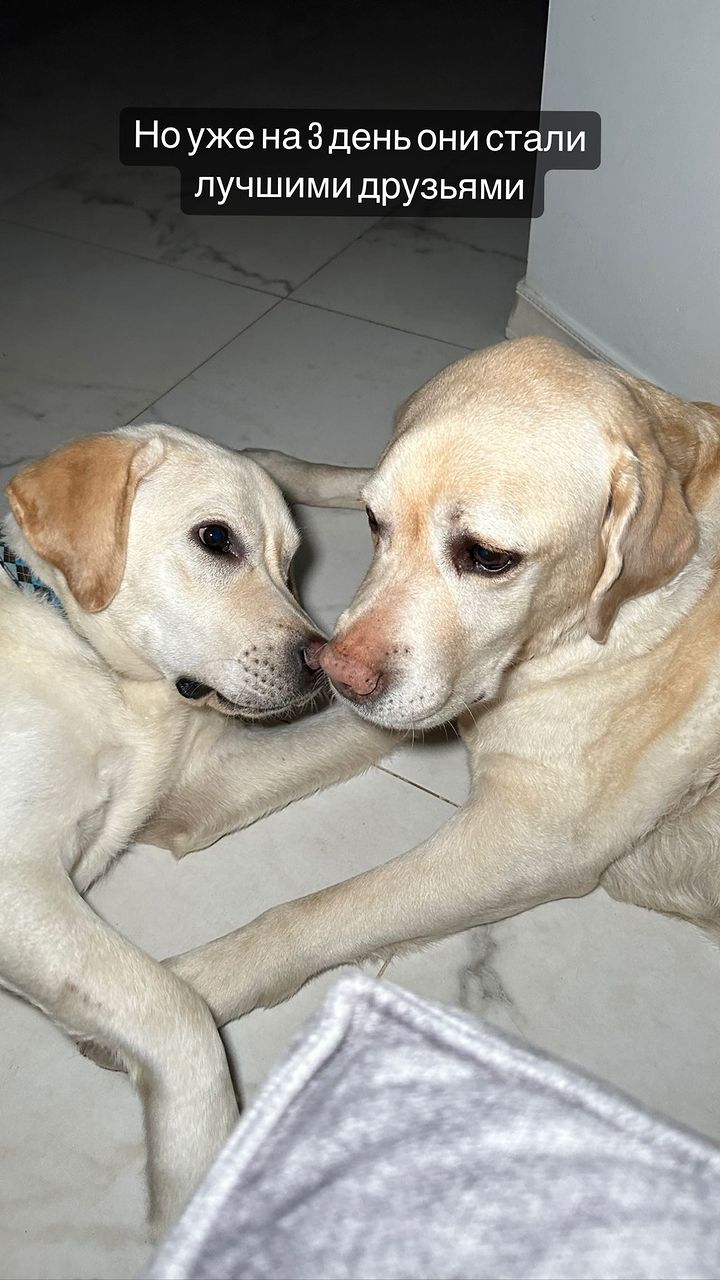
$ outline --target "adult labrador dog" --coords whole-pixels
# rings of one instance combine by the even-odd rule
[[[257,463],[168,426],[140,426],[79,440],[20,471],[7,488],[12,512],[0,541],[0,647],[3,676],[0,729],[4,781],[0,825],[0,983],[44,1010],[75,1039],[92,1042],[92,1054],[128,1067],[142,1095],[146,1122],[152,1217],[160,1232],[176,1215],[237,1119],[237,1106],[222,1045],[209,1010],[190,986],[113,931],[84,901],[82,894],[155,814],[157,823],[192,786],[236,805],[246,783],[255,802],[281,778],[283,733],[239,722],[284,711],[311,697],[318,676],[303,657],[318,635],[289,588],[289,566],[299,538],[281,492]],[[368,748],[348,739],[343,750],[361,768]],[[333,771],[325,743],[317,747],[318,766]]]
[[[470,799],[446,825],[419,847],[355,878],[272,909],[237,931],[167,962],[208,1001],[219,1024],[288,997],[312,976],[339,964],[380,957],[559,898],[584,895],[599,885],[618,898],[718,929],[720,911],[720,407],[685,401],[607,364],[591,362],[547,339],[521,339],[462,358],[412,395],[397,415],[395,437],[372,474],[314,468],[281,455],[256,455],[294,498],[332,504],[356,501],[361,487],[375,546],[374,562],[329,644],[312,643],[309,660],[323,665],[341,702],[357,713],[354,741],[382,753],[378,732],[428,729],[456,718],[469,754],[472,778]],[[336,765],[347,749],[347,723],[322,716],[289,729],[274,805],[330,780],[313,757],[320,724]],[[163,834],[180,852],[219,834],[196,793],[181,825]],[[239,807],[232,817],[247,822],[264,810],[262,796]]]

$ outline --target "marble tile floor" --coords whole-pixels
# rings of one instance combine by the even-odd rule
[[[19,464],[76,435],[133,421],[167,420],[235,445],[256,444],[355,465],[373,462],[386,441],[393,409],[419,383],[468,349],[501,339],[523,264],[527,226],[497,221],[357,219],[180,219],[169,171],[118,171],[91,141],[72,156],[64,139],[53,163],[38,155],[0,205],[0,481],[5,483]],[[385,978],[490,1020],[620,1086],[649,1105],[720,1140],[720,954],[694,929],[615,902],[599,892],[583,900],[557,902],[506,922],[466,933],[389,965]],[[148,1252],[143,1226],[142,1139],[139,1106],[125,1078],[96,1069],[40,1014],[8,994],[0,994],[0,1201],[3,1220],[0,1277],[124,1277],[136,1274]],[[179,863],[158,849],[135,847],[91,894],[94,906],[128,936],[160,957],[234,927],[272,904],[332,882],[398,853],[434,831],[464,798],[467,782],[463,752],[451,732],[399,752],[386,766],[288,810]],[[321,623],[330,627],[360,579],[370,555],[365,521],[357,512],[298,512],[306,537],[302,575],[305,601]],[[286,1006],[253,1015],[228,1029],[225,1040],[248,1098],[332,981],[331,975],[311,984]]]

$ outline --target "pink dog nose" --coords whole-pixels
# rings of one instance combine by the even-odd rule
[[[320,664],[338,691],[351,700],[356,700],[367,697],[376,691],[381,681],[382,673],[359,659],[338,651],[332,644],[327,644],[320,654]]]

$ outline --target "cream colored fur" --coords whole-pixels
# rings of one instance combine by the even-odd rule
[[[717,929],[720,916],[720,410],[711,404],[690,404],[607,365],[591,362],[546,339],[522,339],[459,360],[414,394],[398,414],[395,437],[374,472],[347,476],[269,452],[255,455],[294,495],[327,505],[357,503],[359,486],[376,519],[376,558],[320,659],[344,701],[357,712],[358,734],[374,725],[392,732],[426,728],[456,718],[470,756],[471,796],[458,814],[421,846],[349,881],[272,909],[235,932],[170,961],[168,966],[202,993],[220,1023],[287,998],[312,976],[333,966],[395,951],[517,913],[551,899],[584,895],[601,884],[617,897]],[[458,568],[457,548],[469,540],[522,556],[509,573],[494,578]],[[299,794],[295,768],[288,766],[275,803]],[[297,727],[298,754],[323,731],[317,721]],[[193,835],[186,825],[181,840],[190,848]]]
[[[258,716],[308,693],[287,644],[313,635],[285,580],[297,535],[274,484],[253,462],[166,427],[131,428],[127,484],[135,487],[125,548],[106,539],[77,586],[86,606],[81,608],[62,575],[11,525],[15,545],[64,599],[69,621],[1,579],[0,643],[5,677],[0,733],[6,777],[0,891],[6,925],[0,949],[1,981],[44,1009],[73,1035],[117,1056],[133,1073],[145,1101],[154,1214],[160,1224],[172,1218],[232,1125],[237,1113],[225,1061],[207,1006],[218,1024],[288,997],[314,975],[340,964],[394,952],[602,885],[617,897],[718,929],[720,918],[720,409],[687,402],[543,339],[523,339],[463,358],[414,394],[398,414],[395,435],[374,473],[315,466],[269,452],[254,455],[296,501],[371,506],[377,521],[374,563],[319,660],[338,690],[338,705],[314,717],[274,728],[247,725],[212,708]],[[160,965],[129,945],[89,911],[80,894],[136,833],[183,854],[316,789],[358,772],[393,749],[400,735],[456,719],[470,756],[471,798],[445,826],[417,848],[353,879],[272,909],[235,932]],[[199,520],[223,518],[238,529],[244,558],[229,571],[203,561],[189,534]],[[469,542],[514,552],[518,563],[496,578],[468,571],[461,550]],[[216,690],[199,707],[182,702],[173,681],[186,672]],[[60,510],[61,546],[82,536],[88,522]],[[18,511],[32,526],[35,479],[16,493]],[[107,480],[121,527],[129,489],[114,476]]]

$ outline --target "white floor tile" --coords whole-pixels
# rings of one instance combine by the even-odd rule
[[[156,403],[151,411],[177,424],[214,437],[232,447],[258,446],[276,448],[315,460],[359,466],[373,464],[390,437],[393,411],[413,390],[447,364],[466,353],[460,347],[386,329],[379,325],[287,301],[281,304]]]
[[[473,349],[502,340],[513,301],[516,282],[523,276],[527,223],[501,224],[501,220],[439,219],[418,220],[398,218],[379,223],[294,293],[297,299]]]
[[[37,1280],[40,1276],[59,1280],[123,1280],[138,1273],[150,1250],[146,1232],[145,1151],[139,1100],[124,1074],[104,1072],[80,1055],[67,1038],[37,1010],[4,992],[0,993],[0,1074],[3,1084],[0,1106],[0,1191],[3,1219],[0,1271],[1,1280]]]
[[[720,1092],[717,1085],[720,1026],[717,991],[720,980],[720,951],[697,928],[611,899],[600,889],[585,898],[551,903],[514,918],[447,940],[423,953],[393,961],[385,977],[426,996],[454,1003],[607,1081],[669,1117],[720,1140]]]
[[[83,165],[63,171],[0,206],[0,217],[11,222],[46,230],[281,296],[286,295],[376,221],[372,216],[348,218],[271,216],[266,217],[188,216],[180,211],[180,175],[176,168],[125,167],[115,160],[95,157]]]
[[[326,634],[331,633],[339,616],[347,606],[369,567],[372,555],[372,546],[364,513],[356,511],[297,509],[294,513],[303,538],[297,558],[296,571],[301,598],[306,609]]]
[[[121,425],[273,305],[269,296],[130,258],[104,249],[77,244],[43,232],[0,224],[0,287],[4,301],[0,317],[0,402],[3,408],[0,429],[0,466],[6,468],[17,459],[41,453],[71,437]]]
[[[408,220],[433,239],[462,243],[476,249],[481,253],[494,254],[516,261],[523,269],[526,261],[530,224],[529,218],[474,218],[453,217],[449,218],[420,218]],[[389,229],[402,225],[404,220],[387,218],[384,224]]]

